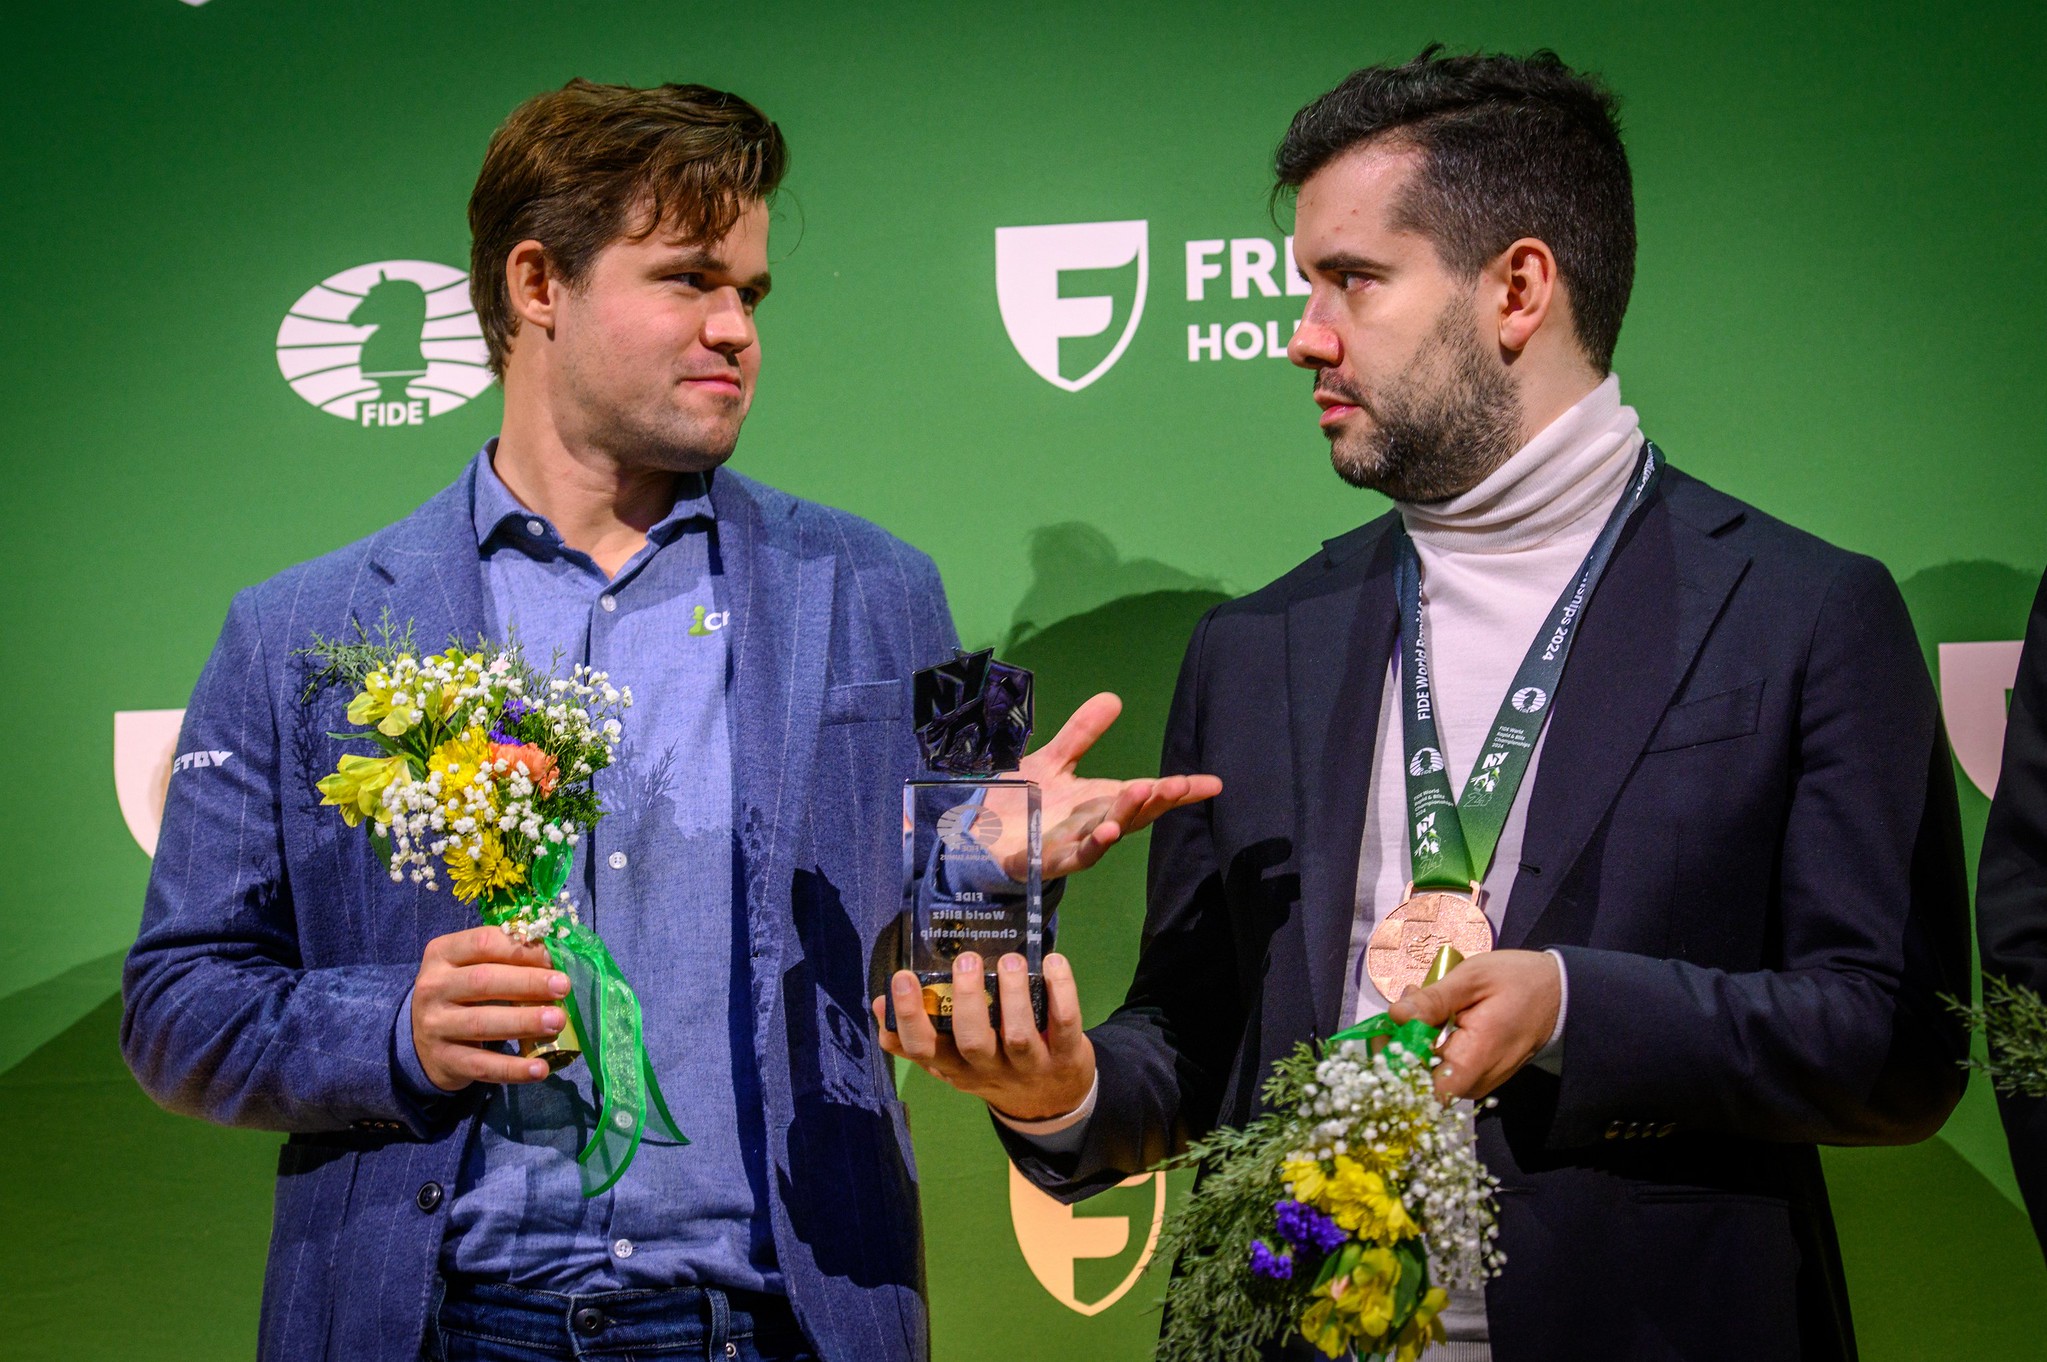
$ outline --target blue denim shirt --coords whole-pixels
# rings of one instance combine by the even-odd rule
[[[634,692],[619,759],[595,780],[608,814],[577,850],[578,911],[603,938],[641,1000],[646,1044],[687,1147],[647,1137],[628,1173],[606,1194],[585,1200],[574,1160],[595,1120],[588,1065],[579,1063],[541,1082],[493,1089],[464,1158],[441,1257],[442,1270],[562,1292],[694,1285],[783,1293],[768,1216],[763,1105],[755,1063],[739,856],[732,830],[732,773],[728,715],[730,676],[715,519],[706,479],[686,479],[673,509],[648,531],[647,544],[612,577],[514,498],[491,467],[495,440],[477,455],[474,518],[488,617],[541,670],[587,663]],[[398,1051],[409,1082],[433,1092],[410,1045],[407,1014]]]

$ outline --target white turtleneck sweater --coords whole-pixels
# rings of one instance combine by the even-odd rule
[[[1437,724],[1452,790],[1460,793],[1527,650],[1626,489],[1643,443],[1636,412],[1620,403],[1618,378],[1611,375],[1469,492],[1440,504],[1397,506],[1422,564],[1423,627],[1429,648]],[[1397,649],[1388,666],[1378,718],[1374,768],[1368,788],[1344,1014],[1356,1021],[1390,1006],[1362,971],[1365,944],[1379,918],[1402,900],[1410,878],[1403,738],[1399,721],[1400,670]],[[1525,773],[1484,882],[1487,915],[1498,930],[1519,866],[1527,809],[1548,728]]]
[[[1534,638],[1625,491],[1643,443],[1636,412],[1620,403],[1618,378],[1611,375],[1469,492],[1440,504],[1397,504],[1421,562],[1424,623],[1431,661],[1438,730],[1453,790],[1461,792],[1508,688]],[[1379,710],[1373,772],[1369,782],[1343,1015],[1357,1021],[1389,1006],[1363,971],[1364,948],[1377,921],[1403,899],[1410,877],[1403,742],[1399,721],[1400,667],[1397,649],[1389,662]],[[1486,911],[1497,932],[1519,867],[1529,792],[1534,786],[1544,743],[1538,740],[1485,879]],[[1490,1362],[1482,1294],[1455,1293],[1442,1316],[1452,1342],[1427,1354],[1424,1362]],[[1030,1123],[996,1116],[1050,1153],[1077,1150],[1098,1095],[1099,1078],[1080,1106],[1065,1116]],[[1550,1044],[1534,1062],[1553,1066],[1564,1020],[1561,1006]]]
[[[1472,490],[1441,504],[1397,506],[1422,565],[1423,624],[1429,649],[1437,725],[1452,790],[1461,792],[1525,654],[1626,490],[1643,444],[1636,412],[1620,403],[1618,378],[1610,375]],[[1390,1006],[1363,970],[1365,947],[1375,923],[1403,899],[1410,877],[1403,739],[1400,723],[1398,650],[1389,662],[1378,718],[1374,768],[1368,789],[1343,1015],[1358,1021]],[[1526,770],[1484,881],[1486,915],[1498,931],[1518,872],[1529,804],[1547,736],[1547,726]],[[1454,1292],[1442,1316],[1450,1342],[1427,1353],[1423,1362],[1490,1362],[1489,1335],[1482,1292]],[[1561,956],[1554,954],[1565,990],[1549,1043],[1533,1062],[1552,1069],[1557,1063],[1569,987]]]

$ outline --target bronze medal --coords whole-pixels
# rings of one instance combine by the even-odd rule
[[[1443,891],[1413,892],[1375,925],[1366,948],[1366,972],[1383,997],[1396,1002],[1408,989],[1422,985],[1443,947],[1448,946],[1467,958],[1493,949],[1493,930],[1476,895],[1476,885],[1472,894]]]

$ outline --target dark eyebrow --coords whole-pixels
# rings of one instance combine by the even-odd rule
[[[723,275],[729,275],[732,269],[725,261],[706,251],[692,248],[665,262],[663,267],[666,272],[699,272]],[[770,291],[772,285],[770,273],[765,271],[743,282],[741,286],[751,289],[763,297]]]
[[[1314,264],[1314,269],[1320,273],[1331,273],[1351,271],[1380,274],[1388,273],[1388,268],[1384,263],[1349,252],[1338,252],[1318,259]]]

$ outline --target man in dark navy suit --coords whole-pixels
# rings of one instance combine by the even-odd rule
[[[2047,578],[2043,580],[2031,612],[2011,700],[2000,773],[1987,824],[1978,875],[1978,934],[1983,972],[2047,995]],[[2019,1184],[2038,1239],[2047,1250],[2047,1097],[2015,1093],[1999,1095],[1999,1106]]]
[[[1223,794],[1163,819],[1154,833],[1143,949],[1125,1006],[1085,1033],[1058,979],[1046,1036],[994,1035],[958,1002],[953,1042],[910,1028],[887,1042],[993,1107],[1014,1160],[1039,1185],[1069,1202],[1114,1185],[1214,1128],[1258,1117],[1264,1077],[1294,1047],[1378,1010],[1457,1023],[1436,1076],[1445,1097],[1499,1099],[1477,1115],[1481,1154],[1498,1179],[1504,1274],[1445,1313],[1450,1340],[1432,1360],[1852,1359],[1854,1336],[1817,1145],[1916,1142],[1936,1131],[1960,1095],[1965,1038],[1940,996],[1966,991],[1967,913],[1954,787],[1934,695],[1901,597],[1883,565],[1824,543],[1668,467],[1620,396],[1611,361],[1632,281],[1635,241],[1630,175],[1611,96],[1546,53],[1528,59],[1428,54],[1402,67],[1362,69],[1299,113],[1276,155],[1280,186],[1297,195],[1296,262],[1312,287],[1290,357],[1310,370],[1337,473],[1391,497],[1397,510],[1339,538],[1271,586],[1212,610],[1194,632],[1169,721],[1164,770],[1214,772]],[[1411,991],[1430,956],[1421,901],[1498,939],[1432,987]],[[1442,850],[1444,821],[1461,827],[1457,859]]]

